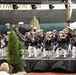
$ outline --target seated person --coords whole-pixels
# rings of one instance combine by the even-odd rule
[[[5,62],[1,64],[0,69],[0,75],[11,75],[7,72],[9,71],[9,67],[8,63]]]

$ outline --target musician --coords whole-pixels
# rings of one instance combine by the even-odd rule
[[[64,34],[59,34],[59,36],[57,41],[58,47],[57,45],[56,56],[57,57],[61,56],[60,55],[60,51],[62,51],[65,58],[67,54],[67,47],[66,43],[67,45],[66,41],[66,37],[64,36],[62,35]]]
[[[75,58],[76,54],[76,35],[75,35],[73,40],[72,41],[72,58]]]
[[[48,56],[50,56],[50,52],[51,52],[53,47],[52,44],[53,40],[52,42],[52,32],[50,31],[46,36],[44,44],[43,55],[43,57],[46,57],[48,52]]]
[[[26,40],[25,40],[24,44],[26,47],[27,50],[30,43],[30,39],[31,37],[30,32],[26,32],[24,36],[25,36]]]
[[[31,54],[32,50],[34,53],[34,57],[37,57],[37,52],[36,47],[37,43],[36,36],[36,32],[32,32],[32,36],[29,40],[29,48],[28,46],[29,56],[27,57],[31,57],[32,56],[32,52]]]
[[[33,29],[33,32],[36,32],[37,28],[35,26]]]
[[[37,34],[35,39],[36,39],[37,44],[36,49],[37,49],[37,53],[38,55],[42,53],[43,44],[44,36],[43,31],[44,30],[40,29],[36,31]]]
[[[24,22],[20,22],[18,23],[19,25],[18,29],[21,34],[23,35],[27,32],[31,31],[31,29],[28,29],[24,28]]]
[[[12,29],[11,30],[10,23],[6,23],[6,29],[5,27],[3,36],[5,40],[4,40],[6,48],[8,45],[8,35]]]
[[[73,37],[71,32],[72,30],[73,29],[69,27],[69,26],[67,26],[66,37],[67,42],[68,50],[71,51],[71,49],[72,37]]]
[[[14,25],[12,25],[12,29],[15,30],[16,26]]]
[[[6,27],[4,31],[4,34],[8,35],[8,32],[12,31],[11,30],[10,23],[6,23]]]
[[[71,27],[67,26],[67,30],[66,33],[69,39],[70,44],[71,43],[72,33],[71,32],[73,29]]]
[[[56,47],[58,37],[57,30],[53,30],[53,34],[52,38],[53,42],[53,48],[55,48],[55,45]]]
[[[41,48],[43,41],[45,37],[44,33],[43,35],[43,30],[41,29],[37,31],[37,38],[36,36],[37,42],[37,47],[40,48]]]

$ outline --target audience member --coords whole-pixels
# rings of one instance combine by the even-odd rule
[[[9,71],[9,67],[8,63],[5,62],[1,64],[0,69],[0,75],[11,75],[7,72]]]

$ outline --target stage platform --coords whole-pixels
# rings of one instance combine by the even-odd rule
[[[53,56],[45,57],[44,58],[42,54],[37,56],[38,57],[31,56],[33,57],[27,58],[29,57],[25,58],[21,58],[24,60],[25,60],[25,61],[27,65],[24,69],[26,72],[37,72],[35,71],[40,72],[50,72],[55,71],[55,72],[59,71],[60,73],[60,71],[65,72],[76,72],[76,56],[75,58],[71,58],[72,55],[70,51],[66,58],[62,57],[64,56],[62,54],[61,56],[57,58],[55,52],[54,52]],[[6,52],[2,53],[4,54],[0,53],[2,54],[0,57],[0,65],[3,61],[4,62],[8,60],[6,56],[1,56],[4,55],[5,55]],[[4,50],[3,49],[3,51],[4,51]]]
[[[71,56],[67,56],[65,59],[63,56],[61,56],[57,58],[55,57],[44,57],[46,58],[42,57],[38,57],[34,58],[36,57],[24,58],[24,59],[27,65],[24,69],[26,72],[54,72],[52,71],[57,72],[75,72],[76,74],[76,58],[71,58]],[[6,59],[8,58],[3,57],[0,57],[0,63],[1,63],[8,60]]]

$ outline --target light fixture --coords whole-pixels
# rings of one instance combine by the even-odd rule
[[[36,9],[38,7],[35,5],[31,5],[32,7],[32,9]]]
[[[49,5],[49,9],[53,9],[55,7],[53,5]]]
[[[62,0],[62,3],[68,2],[68,0]]]
[[[12,5],[13,9],[18,9],[18,6],[15,4]]]
[[[67,5],[66,3],[65,6],[66,10],[68,6]]]

